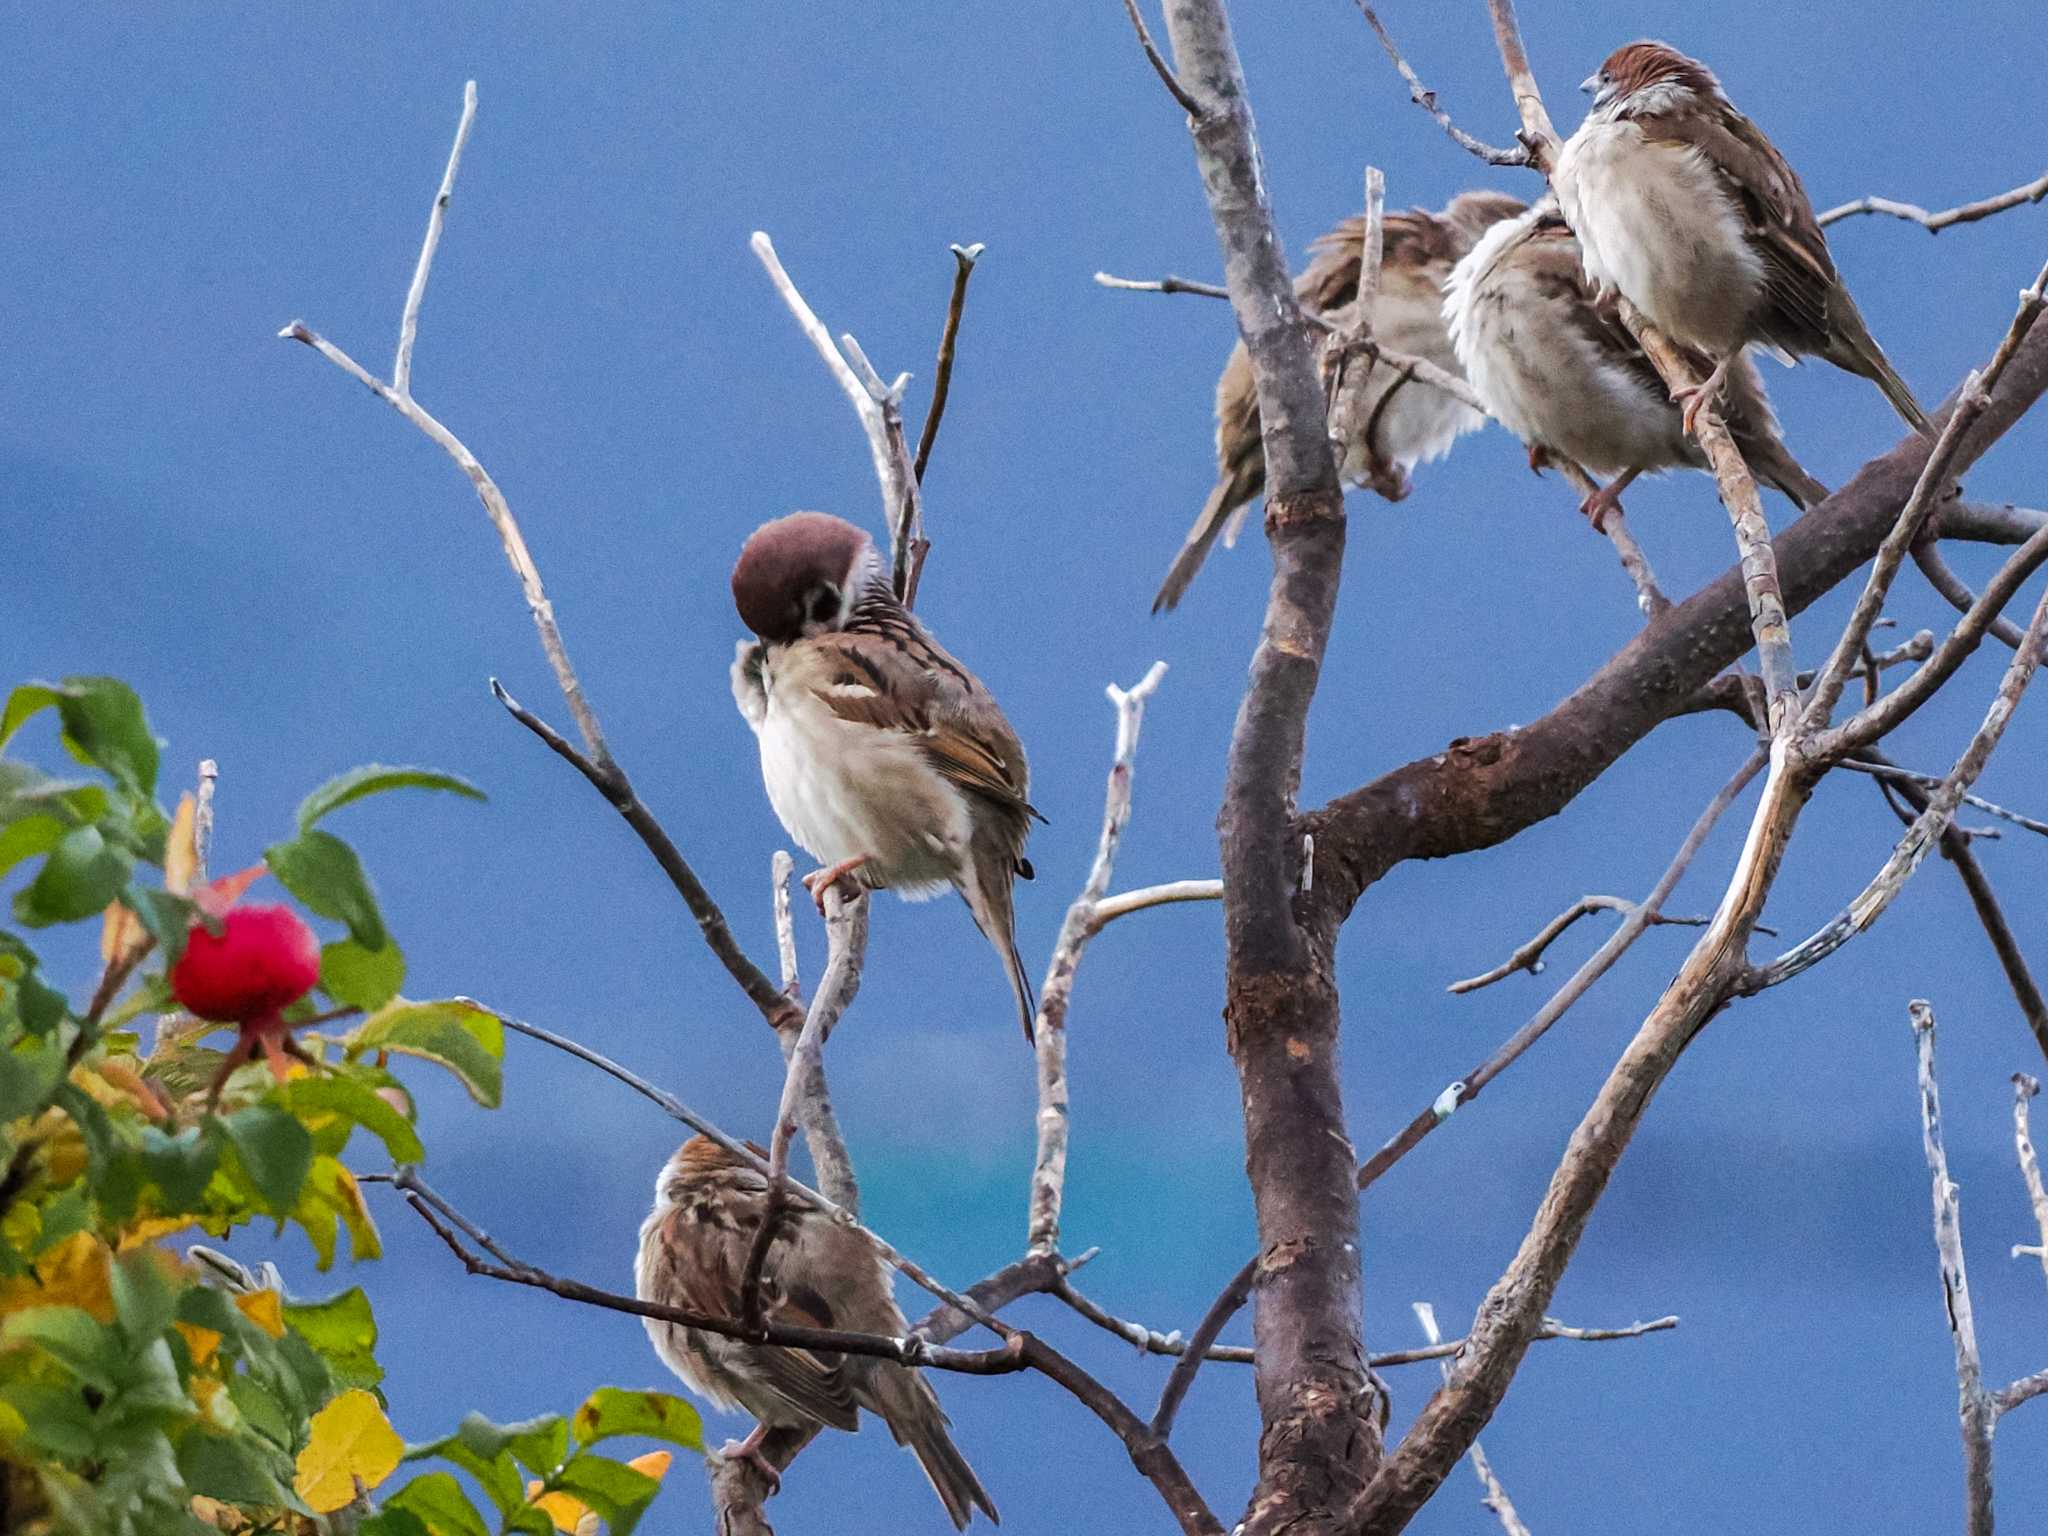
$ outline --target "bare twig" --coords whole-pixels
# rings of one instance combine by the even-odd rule
[[[1544,953],[1552,943],[1581,918],[1599,911],[1614,911],[1626,916],[1635,913],[1639,904],[1610,895],[1586,895],[1552,919],[1532,938],[1516,948],[1507,960],[1484,973],[1450,983],[1447,990],[1454,994],[1463,994],[1483,988],[1520,971],[1536,975],[1545,969]],[[1705,916],[1675,917],[1653,912],[1645,919],[1649,925],[1676,925],[1703,927],[1711,920]]]
[[[1980,727],[1945,779],[1930,793],[1928,805],[1904,835],[1880,871],[1848,907],[1810,937],[1762,967],[1751,968],[1740,989],[1749,994],[1780,983],[1803,972],[1869,926],[1886,910],[1951,820],[1960,798],[1981,772],[2037,668],[2043,640],[2048,637],[2048,592],[2044,592],[2022,645],[2014,655]]]
[[[2012,1079],[2015,1091],[2013,1117],[2017,1160],[2040,1236],[2040,1245],[2031,1250],[2043,1266],[2044,1276],[2048,1276],[2048,1189],[2044,1184],[2040,1166],[2030,1134],[2029,1103],[2040,1091],[2039,1081],[2025,1073],[2015,1073]],[[2020,1256],[2024,1247],[2014,1247],[2014,1256]]]
[[[215,759],[201,759],[198,765],[193,830],[195,865],[192,879],[195,886],[206,882],[214,830],[214,803],[219,770]]]
[[[1201,1365],[1208,1359],[1224,1326],[1247,1304],[1258,1275],[1261,1256],[1256,1255],[1242,1266],[1211,1304],[1191,1336],[1182,1355],[1165,1382],[1151,1422],[1152,1431],[1162,1439],[1169,1436],[1176,1415]]]
[[[913,474],[921,485],[948,399],[958,333],[963,314],[967,287],[976,263],[985,248],[981,242],[966,246],[953,244],[950,249],[956,261],[956,270],[935,364],[932,396],[920,433],[913,464]]]
[[[1485,1492],[1481,1503],[1496,1515],[1506,1536],[1532,1536],[1495,1473],[1476,1437],[1466,1453]],[[1413,1302],[1411,1307],[1431,1345],[1439,1345],[1442,1341],[1433,1306],[1426,1302]],[[1442,1369],[1448,1375],[1449,1368],[1446,1364]]]
[[[2048,174],[2029,183],[1978,201],[1931,213],[1918,205],[1870,195],[1817,214],[1817,223],[1823,227],[1855,215],[1880,214],[1919,224],[1933,235],[1953,225],[1974,222],[2021,205],[2038,202],[2048,195]]]
[[[418,319],[435,253],[442,233],[462,153],[473,124],[478,99],[474,80],[465,84],[463,111],[444,175],[432,207],[423,244],[404,306],[392,373],[392,388],[401,396],[410,397],[412,356],[418,333]]]
[[[1170,274],[1159,279],[1146,280],[1121,278],[1099,270],[1093,277],[1098,285],[1119,291],[1150,292],[1165,294],[1190,294],[1226,300],[1230,297],[1227,288],[1218,285],[1181,278]]]
[[[1165,87],[1192,120],[1200,120],[1204,115],[1202,106],[1184,85],[1159,51],[1135,0],[1123,0],[1124,7],[1147,59]]]
[[[1518,136],[1528,154],[1528,164],[1548,177],[1561,145],[1534,80],[1518,27],[1513,0],[1486,0],[1494,27],[1497,46],[1522,125]]]
[[[801,997],[798,954],[796,946],[793,916],[788,886],[794,872],[794,860],[786,850],[778,850],[771,858],[771,906],[777,941],[777,951],[782,991],[794,1001]]]
[[[883,525],[892,537],[892,564],[899,592],[907,589],[905,534],[920,520],[921,500],[909,452],[903,441],[900,402],[907,375],[885,387],[851,337],[843,335],[839,344],[808,304],[781,263],[770,236],[758,230],[750,238],[750,247],[798,324],[852,404],[867,439],[883,505]]]
[[[1890,763],[1881,763],[1847,758],[1836,767],[1895,782],[1908,782],[1931,788],[1942,783],[1940,777],[1909,770]],[[2048,836],[2048,823],[2015,811],[1971,793],[1961,796],[1961,801],[2034,833]]]
[[[827,964],[797,1037],[783,1044],[788,1067],[769,1147],[769,1185],[760,1225],[750,1249],[741,1282],[741,1317],[751,1325],[763,1321],[760,1291],[768,1251],[777,1236],[788,1197],[788,1152],[799,1118],[809,1126],[832,1119],[822,1069],[822,1047],[859,988],[867,938],[868,900],[864,891],[848,898],[836,883],[823,894],[829,947]],[[814,1134],[810,1139],[815,1153],[822,1142],[827,1154],[818,1174],[829,1198],[848,1211],[857,1209],[858,1191],[844,1145]],[[815,1106],[825,1099],[821,1117]]]
[[[2048,999],[2040,990],[1987,875],[1972,850],[1970,837],[1953,824],[1941,835],[1940,846],[1944,859],[1955,868],[2005,975],[2036,1044],[2048,1059]],[[1914,778],[1877,781],[1895,813],[1908,828],[1931,803],[1931,791]],[[1839,766],[1851,767],[1868,760],[1893,768],[1874,747]],[[1894,790],[1905,805],[1892,800]]]
[[[1646,931],[1720,818],[1766,762],[1762,748],[1748,758],[1701,813],[1672,860],[1649,893],[1560,989],[1486,1061],[1452,1084],[1359,1168],[1356,1181],[1361,1189],[1374,1182],[1455,1111],[1478,1096],[1489,1083],[1531,1047],[1615,962]]]
[[[753,963],[740,946],[722,912],[652,811],[640,800],[629,777],[614,759],[589,757],[524,706],[494,678],[489,682],[494,696],[508,713],[584,776],[632,829],[685,901],[710,950],[772,1027],[801,1021],[794,1003]]]
[[[1638,608],[1646,618],[1653,618],[1671,607],[1671,602],[1658,585],[1647,556],[1629,529],[1621,506],[1616,502],[1599,521],[1599,529],[1613,544],[1624,570],[1636,588]],[[1581,466],[1569,460],[1558,461],[1560,472],[1579,494],[1582,500],[1600,489],[1599,483]]]
[[[1040,992],[1034,1032],[1038,1083],[1037,1146],[1028,1202],[1027,1249],[1034,1254],[1057,1251],[1070,1125],[1066,1065],[1066,1020],[1076,970],[1090,938],[1101,928],[1094,911],[1108,887],[1122,833],[1131,813],[1131,783],[1135,754],[1147,702],[1165,676],[1166,663],[1158,660],[1131,690],[1110,685],[1105,692],[1117,715],[1116,736],[1097,851],[1082,888],[1066,914]]]
[[[1094,906],[1092,913],[1092,927],[1097,932],[1112,921],[1135,912],[1165,905],[1221,900],[1223,893],[1221,880],[1204,879],[1172,882],[1136,889],[1105,898]]]
[[[1924,536],[1912,549],[1913,559],[1930,585],[1961,614],[1968,615],[1978,602],[1977,596],[1947,563],[1936,539]],[[2008,618],[2000,615],[1991,621],[1988,632],[2009,648],[2016,648],[2020,642],[2020,628]]]
[[[1372,7],[1359,0],[1359,7],[1391,61],[1409,87],[1411,100],[1426,111],[1458,146],[1492,166],[1526,166],[1532,163],[1525,148],[1504,149],[1492,146],[1459,129],[1439,105],[1436,93],[1425,86],[1404,58]]]
[[[1939,1095],[1934,1066],[1934,1016],[1929,1003],[1916,999],[1909,1007],[1916,1040],[1924,1150],[1932,1182],[1933,1219],[1948,1321],[1953,1340],[1959,1393],[1959,1413],[1964,1450],[1967,1524],[1969,1536],[1989,1536],[1992,1531],[1992,1435],[1998,1412],[1983,1384],[1961,1236],[1957,1189],[1949,1176],[1942,1136]]]

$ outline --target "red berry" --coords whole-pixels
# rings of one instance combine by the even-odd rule
[[[221,918],[218,938],[200,923],[191,927],[183,956],[169,974],[170,986],[177,1001],[197,1017],[214,1021],[247,1023],[271,1017],[309,991],[319,979],[320,955],[316,937],[294,911],[282,905],[247,905],[231,908]]]

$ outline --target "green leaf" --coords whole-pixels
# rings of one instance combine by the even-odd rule
[[[43,982],[39,976],[32,972],[23,976],[16,985],[16,1010],[24,1029],[35,1035],[48,1035],[68,1017],[68,1001],[63,993]]]
[[[404,1509],[393,1509],[387,1506],[375,1516],[368,1519],[356,1528],[358,1536],[431,1536],[428,1527],[415,1515]]]
[[[305,798],[296,814],[300,831],[307,831],[324,816],[352,801],[397,788],[416,788],[452,792],[481,802],[487,797],[471,783],[454,775],[424,767],[370,764],[356,768],[330,780]]]
[[[505,1426],[508,1436],[507,1447],[517,1460],[537,1476],[547,1478],[561,1464],[567,1452],[569,1432],[568,1423],[559,1415],[550,1414],[519,1424]]]
[[[98,821],[107,809],[107,795],[103,785],[51,778],[30,765],[0,760],[0,874],[27,857],[50,851],[68,830]]]
[[[378,1335],[372,1308],[364,1292],[357,1286],[321,1302],[284,1304],[284,1319],[327,1363],[338,1382],[345,1387],[373,1387],[382,1380],[383,1371],[373,1355]]]
[[[195,918],[196,907],[186,898],[131,882],[120,894],[121,903],[134,914],[162,951],[166,968],[176,966],[184,951],[187,936]]]
[[[389,939],[366,875],[355,852],[345,842],[329,833],[315,830],[265,850],[265,862],[281,883],[309,909],[320,915],[346,922],[352,938],[368,950],[383,950]]]
[[[144,798],[154,793],[159,759],[159,744],[149,730],[139,698],[125,683],[111,677],[73,676],[57,684],[31,683],[15,688],[0,716],[0,748],[33,715],[54,705],[62,717],[64,742],[80,759],[106,770],[118,783]]]
[[[117,1319],[131,1348],[138,1349],[149,1342],[158,1340],[174,1315],[176,1296],[150,1248],[143,1248],[120,1254],[112,1268],[111,1289]]]
[[[196,1427],[184,1434],[177,1447],[177,1465],[189,1491],[231,1503],[274,1507],[287,1503],[289,1499],[272,1469],[273,1459],[263,1455],[246,1437],[232,1437]]]
[[[145,1175],[161,1192],[166,1208],[157,1214],[172,1215],[199,1209],[206,1188],[218,1163],[218,1148],[195,1126],[188,1126],[172,1135],[155,1126],[147,1126],[141,1131],[139,1160]]]
[[[82,1461],[91,1456],[97,1443],[97,1426],[82,1389],[75,1385],[24,1379],[0,1387],[0,1394],[21,1416],[26,1424],[25,1443],[65,1460]]]
[[[502,1091],[503,1027],[494,1014],[465,999],[415,1004],[398,998],[370,1017],[346,1039],[346,1053],[352,1058],[370,1050],[397,1052],[432,1061],[455,1073],[476,1101],[486,1107],[498,1107]]]
[[[0,1122],[9,1121],[42,1109],[51,1099],[66,1070],[65,1054],[52,1038],[32,1038],[11,1049],[0,1049]]]
[[[82,1309],[72,1306],[40,1306],[14,1311],[0,1325],[0,1343],[33,1342],[70,1370],[82,1383],[110,1393],[118,1387],[123,1365],[122,1352],[111,1331]]]
[[[284,1089],[283,1100],[294,1112],[326,1112],[343,1116],[379,1137],[395,1163],[415,1163],[424,1159],[424,1148],[408,1119],[358,1079],[333,1075],[296,1078]]]
[[[488,1528],[451,1473],[432,1472],[415,1479],[383,1502],[383,1509],[403,1511],[416,1516],[434,1536],[490,1536]]]
[[[611,1536],[628,1536],[659,1490],[661,1482],[619,1461],[585,1452],[568,1461],[549,1482],[550,1489],[567,1493],[595,1511],[605,1522]]]
[[[313,1154],[312,1136],[295,1117],[273,1104],[259,1102],[216,1120],[248,1177],[274,1215],[284,1215],[293,1209],[311,1166]]]
[[[587,1447],[616,1436],[630,1435],[659,1439],[702,1454],[702,1420],[696,1408],[684,1399],[659,1391],[636,1391],[607,1387],[594,1391],[573,1416],[572,1427],[579,1444]]]
[[[325,945],[321,950],[320,987],[335,1002],[373,1012],[396,996],[404,983],[406,968],[402,952],[394,942],[377,949],[369,949],[350,938]]]
[[[0,874],[4,874],[19,862],[50,852],[65,835],[66,825],[52,816],[28,816],[0,824]]]
[[[28,926],[37,927],[83,919],[100,913],[128,881],[133,859],[126,853],[109,845],[96,827],[80,827],[65,834],[52,850],[33,882],[14,896],[15,918]]]

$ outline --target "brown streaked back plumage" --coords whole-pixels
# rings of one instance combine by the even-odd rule
[[[1176,607],[1217,539],[1263,491],[1265,473],[1260,416],[1248,352],[1239,339],[1219,376],[1215,399],[1217,480],[1154,600],[1153,612]],[[1526,205],[1506,194],[1480,189],[1460,193],[1440,213],[1419,208],[1383,217],[1381,302],[1398,301],[1403,283],[1436,293],[1454,265],[1492,222],[1521,213]],[[1309,244],[1310,260],[1295,282],[1296,299],[1312,315],[1327,316],[1356,300],[1362,269],[1365,219],[1350,216]],[[1395,500],[1403,490],[1392,480],[1373,487]]]

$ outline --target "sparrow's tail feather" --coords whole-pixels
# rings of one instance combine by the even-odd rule
[[[1156,596],[1152,608],[1153,614],[1176,607],[1204,562],[1210,550],[1235,512],[1246,505],[1259,493],[1260,484],[1240,470],[1220,478],[1191,527]]]
[[[1004,847],[977,845],[972,870],[958,888],[978,928],[999,954],[1014,994],[1026,1043],[1035,1043],[1036,998],[1015,940],[1012,884],[1015,853]]]
[[[1779,490],[1803,511],[1817,505],[1830,494],[1828,488],[1807,472],[1780,440],[1773,436],[1761,440],[1745,438],[1737,442],[1753,474]]]
[[[992,1500],[948,1432],[947,1419],[928,1385],[901,1366],[890,1369],[901,1372],[900,1384],[893,1380],[885,1390],[887,1397],[905,1399],[899,1409],[893,1402],[884,1417],[897,1443],[910,1449],[945,1506],[955,1528],[964,1531],[970,1523],[974,1509],[979,1508],[993,1524],[1001,1521]]]
[[[1823,354],[1829,362],[1874,381],[1904,421],[1916,431],[1931,438],[1935,435],[1933,425],[1909,387],[1889,362],[1851,302],[1846,313],[1835,317],[1837,334],[1831,337],[1829,350]]]

